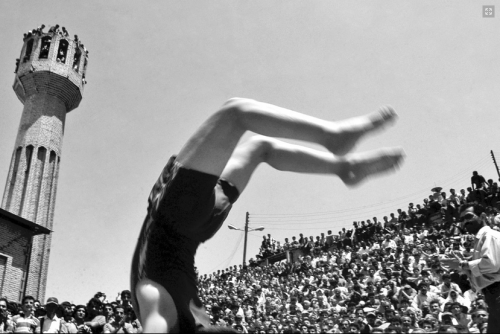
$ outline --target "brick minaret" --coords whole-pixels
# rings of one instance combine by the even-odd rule
[[[2,208],[14,214],[52,230],[58,177],[66,113],[78,107],[82,97],[85,81],[88,53],[77,37],[70,39],[65,28],[60,29],[57,25],[44,32],[42,27],[33,30],[24,35],[22,52],[16,64],[13,89],[24,106],[2,201]],[[27,282],[21,282],[27,294],[44,302],[51,242],[51,235],[41,235],[34,238],[29,267]]]

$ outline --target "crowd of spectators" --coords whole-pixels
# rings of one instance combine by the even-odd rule
[[[44,305],[30,296],[24,296],[21,303],[10,302],[4,297],[0,298],[0,333],[82,333],[86,334],[109,333],[142,333],[142,327],[134,312],[131,302],[131,294],[129,290],[123,290],[117,297],[115,301],[107,302],[105,294],[99,292],[85,305],[78,305],[68,302],[59,303],[58,299],[54,297],[49,297]]]
[[[455,254],[467,258],[472,255],[474,236],[466,234],[459,224],[460,210],[471,204],[480,205],[486,208],[481,216],[493,229],[500,229],[500,191],[496,182],[487,180],[474,171],[467,193],[462,189],[458,194],[452,188],[449,195],[437,188],[420,204],[409,203],[407,211],[400,209],[379,221],[376,217],[354,223],[352,229],[342,229],[336,236],[330,231],[317,237],[300,235],[280,243],[268,235],[264,237],[257,261],[251,260],[247,266],[235,266],[209,274],[198,275],[199,294],[213,325],[227,327],[243,333],[432,333],[440,332],[485,333],[489,312],[482,293],[472,288],[467,276],[458,270],[451,270],[440,265],[439,257]],[[130,303],[131,291],[125,290],[112,302],[108,302],[104,294],[98,293],[85,305],[77,305],[67,302],[59,303],[56,298],[49,298],[44,305],[30,296],[25,296],[20,305],[0,297],[0,332],[37,332],[44,331],[76,333],[142,333],[142,328]],[[265,261],[287,251],[302,254],[292,261],[283,260],[274,262]]]
[[[206,275],[199,275],[200,295],[214,325],[231,327],[243,333],[421,333],[435,332],[485,333],[489,314],[482,293],[471,288],[468,277],[460,271],[442,267],[438,258],[455,254],[468,258],[473,254],[474,236],[466,233],[460,226],[460,211],[469,205],[476,204],[484,207],[482,218],[494,229],[500,229],[500,193],[497,183],[483,178],[474,171],[470,187],[457,192],[451,188],[448,195],[440,188],[433,189],[432,194],[420,204],[409,203],[407,211],[400,209],[379,221],[376,217],[354,223],[352,229],[343,229],[335,236],[330,230],[315,237],[301,234],[281,243],[268,235],[264,237],[257,261],[251,260],[248,266],[235,266]],[[287,251],[302,254],[292,261],[267,261]]]

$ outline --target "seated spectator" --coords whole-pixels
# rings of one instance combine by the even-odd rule
[[[443,275],[442,274],[442,279],[443,283],[438,286],[440,293],[441,297],[445,299],[449,297],[448,296],[449,292],[453,290],[456,292],[460,291],[458,284],[454,283],[451,282],[451,276],[447,273]]]
[[[438,297],[438,296],[430,292],[429,291],[429,285],[425,283],[420,283],[418,287],[418,289],[419,293],[415,296],[413,300],[413,304],[412,304],[414,308],[420,308],[424,302],[425,302],[429,303],[431,300],[439,298]]]
[[[478,309],[474,311],[473,310],[471,317],[472,321],[469,327],[469,332],[472,333],[487,333],[488,313],[486,310],[482,309]]]
[[[464,328],[468,328],[468,325],[471,319],[467,316],[466,312],[462,312],[464,311],[463,307],[460,303],[456,302],[452,302],[450,306],[451,313],[458,324],[458,326],[460,326]]]

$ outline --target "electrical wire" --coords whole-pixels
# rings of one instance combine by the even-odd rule
[[[249,214],[250,217],[266,219],[270,219],[275,217],[278,218],[280,217],[285,218],[290,216],[297,217],[315,216],[322,215],[328,215],[333,213],[337,213],[353,211],[358,211],[363,208],[367,208],[379,205],[380,204],[375,204],[364,206],[338,210],[321,212],[306,213],[296,214],[286,213],[264,214]],[[445,183],[447,184],[453,179],[466,173],[470,173],[470,170],[474,167],[481,167],[485,165],[489,159],[488,157],[483,157],[477,161],[467,167],[463,168],[458,172],[448,177],[441,181],[441,184]],[[428,186],[412,193],[401,196],[394,199],[390,202],[385,203],[390,204],[400,199],[405,199],[414,195],[424,192],[424,190],[427,194],[430,190]]]
[[[307,229],[316,230],[327,228],[317,225],[325,224],[334,225],[337,227],[351,226],[351,223],[346,221],[350,218],[354,218],[359,219],[360,216],[368,216],[382,214],[388,206],[403,206],[398,203],[407,202],[408,198],[413,197],[418,194],[425,197],[429,194],[429,186],[420,190],[399,197],[389,202],[374,204],[360,207],[331,211],[296,214],[250,214],[251,222],[256,224],[257,223],[266,225],[266,229],[275,230],[304,230],[304,227],[298,228],[282,228],[281,225],[302,225],[312,221],[315,227],[308,226]],[[478,169],[489,164],[489,157],[484,157],[463,168],[439,182],[443,188],[455,184],[459,181],[468,181],[471,169]],[[421,193],[425,191],[425,195]]]
[[[213,269],[209,270],[209,272],[213,272],[219,268],[223,263],[227,263],[221,267],[227,268],[228,263],[233,259],[236,253],[236,250],[240,244],[243,237],[244,233],[240,233],[240,236],[234,247],[230,253],[230,255],[215,266]]]
[[[378,206],[375,210],[371,210],[367,212],[363,212],[367,209],[361,209],[355,212],[350,213],[341,215],[332,215],[321,217],[317,217],[309,218],[309,216],[303,217],[299,215],[291,217],[286,217],[252,218],[252,223],[264,223],[272,225],[300,224],[311,221],[317,224],[326,223],[331,223],[331,220],[344,220],[347,218],[357,218],[360,216],[376,215],[379,213],[385,214],[381,212],[383,208],[390,206],[399,206],[407,205],[408,201],[391,201],[386,203],[371,205],[370,207]],[[440,183],[441,185],[446,186],[455,182],[450,180],[444,184]],[[482,165],[488,163],[484,161]]]

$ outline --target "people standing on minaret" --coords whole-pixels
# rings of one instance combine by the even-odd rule
[[[51,33],[56,33],[59,27],[59,26],[57,23],[56,25],[51,27],[48,32]]]
[[[136,311],[146,332],[189,332],[209,330],[210,321],[199,299],[194,266],[194,256],[199,245],[213,236],[220,228],[234,203],[246,187],[252,174],[260,163],[266,163],[278,170],[302,173],[337,175],[347,186],[356,186],[368,178],[395,170],[403,160],[404,154],[401,148],[380,149],[370,152],[345,155],[351,151],[362,137],[383,128],[396,119],[397,115],[391,107],[383,107],[377,112],[364,116],[337,122],[329,122],[269,104],[249,99],[234,98],[228,101],[200,127],[176,156],[171,157],[155,185],[149,198],[148,212],[142,228],[132,262],[131,289]],[[302,140],[322,145],[330,152],[325,152],[283,142],[268,136]],[[247,130],[260,134],[240,145],[236,145]]]

